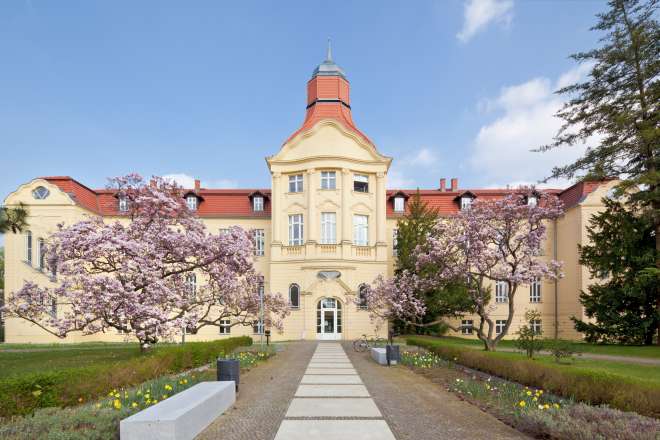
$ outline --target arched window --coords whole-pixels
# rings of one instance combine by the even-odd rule
[[[196,275],[193,273],[191,273],[186,275],[185,281],[187,289],[189,294],[194,297],[196,293]]]
[[[29,264],[31,265],[33,260],[32,259],[32,235],[31,231],[27,230],[25,234],[25,261]]]
[[[300,289],[298,285],[296,284],[291,284],[289,288],[289,295],[290,307],[293,308],[299,308],[300,304]]]
[[[360,309],[366,309],[367,307],[367,297],[366,295],[367,287],[365,284],[361,284],[358,289],[358,296],[359,300],[358,307]]]

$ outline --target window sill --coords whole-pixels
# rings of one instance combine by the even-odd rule
[[[300,306],[289,306],[289,310],[296,311],[300,310]]]

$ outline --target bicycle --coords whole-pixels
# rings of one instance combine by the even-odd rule
[[[365,334],[363,334],[362,337],[354,341],[353,342],[353,347],[356,352],[363,352],[368,350],[369,348],[374,347],[381,345],[384,345],[385,340],[381,337],[377,336],[370,338]]]

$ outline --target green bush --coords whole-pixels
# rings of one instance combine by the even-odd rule
[[[563,359],[571,359],[576,352],[575,344],[570,341],[558,339],[546,339],[545,343],[545,347],[554,357],[556,362],[559,363]]]
[[[555,394],[595,405],[606,404],[624,411],[634,411],[640,414],[660,418],[660,387],[648,384],[642,384],[604,373],[596,373],[592,371],[582,371],[578,369],[567,369],[560,366],[550,365],[527,359],[513,359],[457,346],[444,346],[423,338],[409,337],[406,344],[423,347],[447,360],[455,360],[462,365],[526,385],[545,389]]]
[[[207,342],[190,342],[182,345],[157,347],[152,352],[136,358],[105,364],[43,372],[10,377],[0,380],[0,417],[31,413],[37,408],[70,406],[78,404],[80,400],[88,401],[105,394],[110,390],[135,385],[160,376],[179,372],[206,364],[218,357],[230,352],[238,347],[252,345],[252,339],[246,336]]]
[[[533,358],[535,353],[541,351],[544,347],[544,342],[542,338],[542,330],[536,330],[532,327],[531,323],[536,320],[540,320],[541,316],[540,312],[533,310],[528,310],[525,314],[525,319],[528,324],[521,326],[518,332],[518,337],[515,341],[515,344],[518,349],[525,352],[528,358]]]

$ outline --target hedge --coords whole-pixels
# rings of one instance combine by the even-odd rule
[[[0,379],[0,417],[29,414],[37,408],[70,406],[89,401],[108,394],[111,390],[132,386],[168,374],[177,373],[209,363],[217,357],[230,352],[240,346],[248,346],[252,344],[252,338],[245,336],[207,342],[191,342],[181,345],[156,347],[152,352],[134,358],[113,363],[27,374]]]
[[[660,387],[652,385],[639,383],[604,373],[597,373],[592,371],[568,370],[526,359],[512,359],[494,356],[487,352],[452,346],[437,345],[432,341],[420,338],[411,337],[406,339],[407,344],[423,347],[443,358],[477,370],[526,385],[543,389],[558,395],[594,405],[605,404],[624,411],[633,411],[646,416],[660,417]]]

